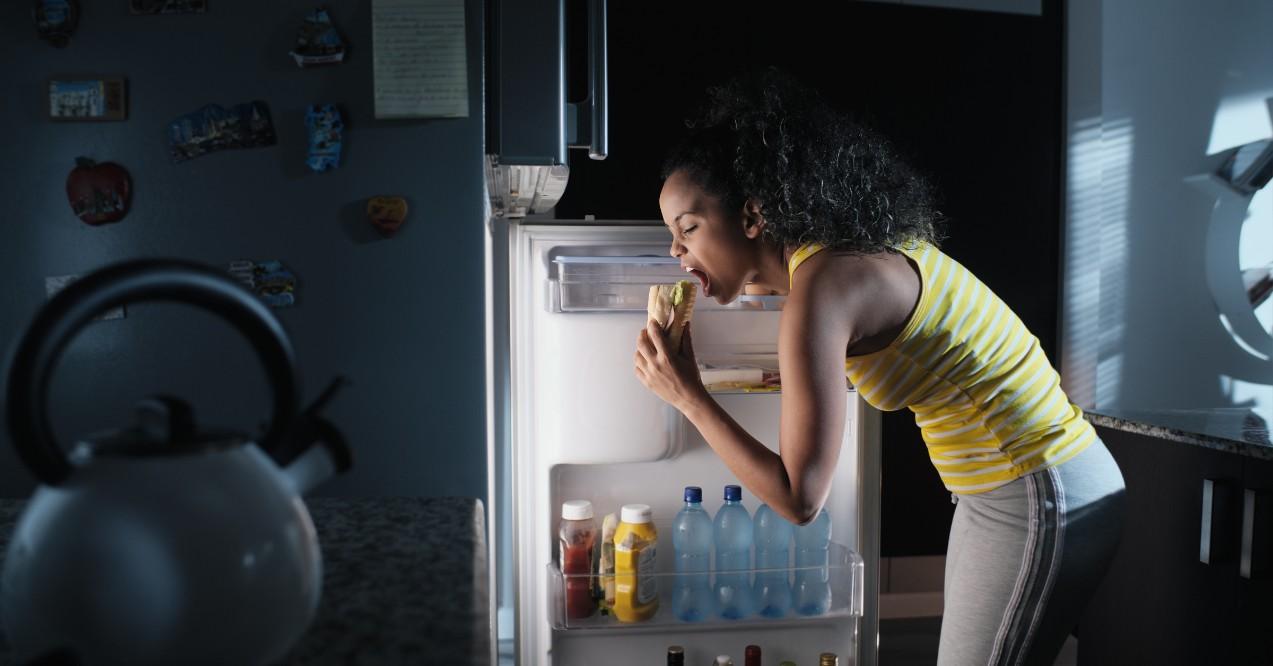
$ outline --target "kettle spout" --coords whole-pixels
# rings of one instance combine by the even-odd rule
[[[329,422],[321,419],[313,419],[304,430],[313,438],[304,447],[302,452],[280,470],[299,494],[305,494],[333,476],[347,471],[352,466],[352,456],[343,435]]]
[[[334,475],[347,471],[352,466],[352,455],[344,437],[332,423],[319,416],[319,412],[348,381],[342,376],[337,376],[325,389],[316,401],[306,408],[279,449],[270,453],[298,494],[305,494]]]

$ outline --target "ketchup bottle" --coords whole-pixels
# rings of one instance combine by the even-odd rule
[[[594,551],[597,545],[597,530],[593,517],[593,508],[588,500],[571,500],[563,503],[561,513],[561,523],[559,532],[560,546],[560,561],[564,584],[565,611],[568,619],[580,619],[590,617],[596,610],[591,577]]]

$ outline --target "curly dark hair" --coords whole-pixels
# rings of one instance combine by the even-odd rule
[[[838,250],[864,254],[893,251],[914,241],[940,242],[944,216],[936,209],[934,188],[908,164],[884,136],[828,106],[817,94],[777,68],[768,68],[708,89],[708,102],[696,118],[686,121],[691,133],[669,155],[662,170],[663,180],[680,170],[732,210],[739,210],[749,197],[758,200],[767,223],[765,233],[786,246],[815,242]]]

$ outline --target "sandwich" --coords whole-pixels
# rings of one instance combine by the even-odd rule
[[[670,350],[676,352],[680,350],[683,332],[691,317],[695,300],[696,286],[688,280],[681,280],[674,284],[661,284],[651,286],[648,299],[647,312],[649,319],[656,322],[667,335]]]

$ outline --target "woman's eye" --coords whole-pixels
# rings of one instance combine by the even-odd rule
[[[697,228],[697,225],[691,225],[682,230],[682,236],[687,236]]]

